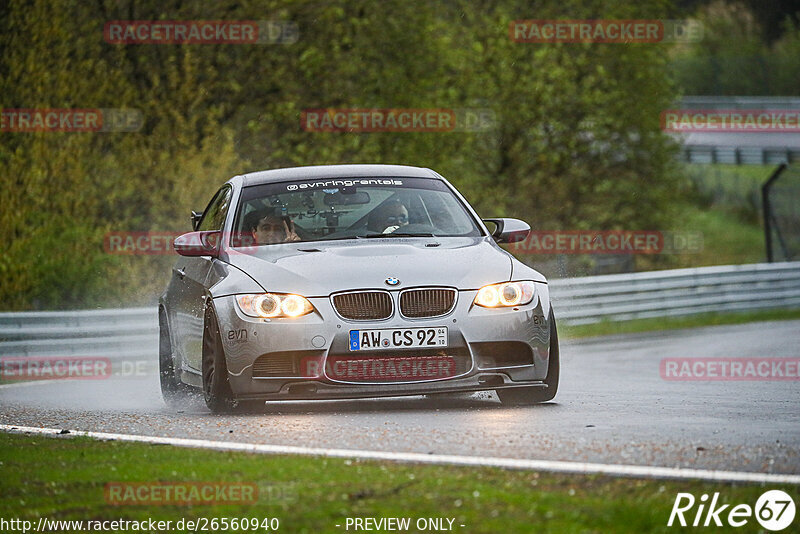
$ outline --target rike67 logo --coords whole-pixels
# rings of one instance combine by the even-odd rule
[[[753,507],[747,504],[721,504],[719,492],[714,493],[710,501],[708,494],[703,494],[698,501],[691,493],[678,493],[668,520],[667,526],[720,527],[727,525],[736,528],[744,526],[754,517],[763,528],[770,531],[782,531],[791,525],[795,517],[796,510],[794,502],[790,495],[780,490],[769,490],[762,494]]]

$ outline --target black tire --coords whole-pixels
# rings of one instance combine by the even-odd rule
[[[172,350],[169,329],[164,311],[160,307],[159,312],[159,371],[160,385],[163,399],[168,407],[184,407],[186,403],[192,395],[192,388],[180,379]]]
[[[550,401],[554,398],[558,390],[560,370],[560,355],[556,323],[554,315],[551,308],[550,317],[550,350],[548,370],[544,383],[548,386],[547,388],[535,387],[524,387],[504,389],[498,389],[496,392],[501,402],[508,405],[528,405],[541,403]]]
[[[229,380],[218,322],[213,311],[209,308],[206,313],[203,337],[202,354],[202,372],[203,394],[206,405],[214,413],[228,413],[234,411],[237,407],[237,403],[234,399]]]

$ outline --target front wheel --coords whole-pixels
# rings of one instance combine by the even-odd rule
[[[502,404],[515,405],[526,405],[542,403],[552,400],[555,396],[558,390],[560,370],[560,356],[556,324],[554,316],[551,308],[550,317],[550,347],[549,354],[548,371],[544,381],[548,388],[534,387],[523,387],[495,390]]]
[[[202,351],[202,378],[204,399],[207,406],[213,413],[225,413],[234,410],[237,405],[231,389],[218,322],[215,313],[209,308],[205,315]]]

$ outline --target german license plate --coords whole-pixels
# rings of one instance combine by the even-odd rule
[[[350,351],[381,350],[411,348],[427,348],[448,347],[447,327],[431,327],[429,328],[385,329],[361,330],[350,330]]]

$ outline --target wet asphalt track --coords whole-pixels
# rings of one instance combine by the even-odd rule
[[[345,401],[274,403],[259,413],[230,416],[213,416],[198,402],[181,411],[168,409],[161,400],[155,370],[140,378],[46,382],[23,386],[0,387],[0,423],[109,432],[316,447],[469,455],[800,474],[800,381],[742,381],[674,382],[661,379],[658,364],[664,357],[800,357],[800,321],[781,321],[603,338],[574,342],[562,341],[562,374],[560,392],[553,403],[532,407],[510,408],[501,405],[493,393],[443,398],[418,397]]]

